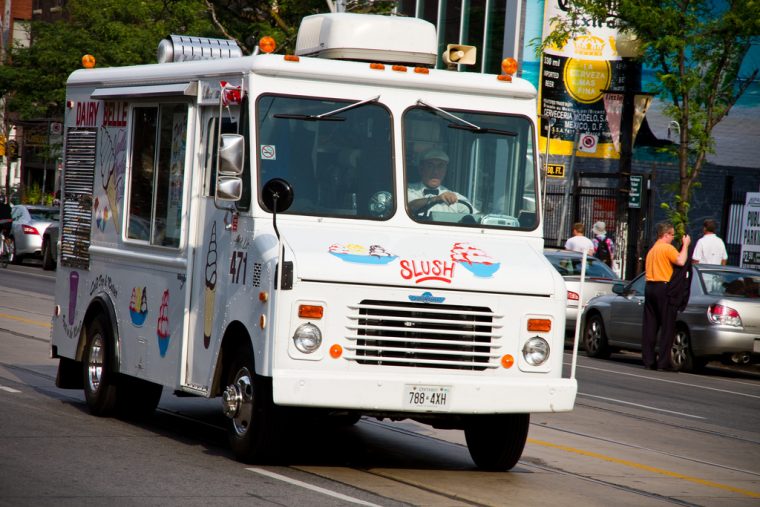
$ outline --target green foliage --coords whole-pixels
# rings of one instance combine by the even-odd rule
[[[715,152],[713,129],[724,118],[758,73],[758,68],[751,69],[747,75],[739,75],[742,62],[753,41],[760,35],[760,3],[756,0],[727,0],[717,4],[712,0],[622,0],[612,3],[607,0],[572,0],[567,22],[554,19],[554,32],[537,46],[537,54],[553,45],[563,46],[568,39],[586,32],[581,18],[588,15],[605,23],[611,23],[638,36],[643,48],[641,61],[655,70],[658,82],[655,92],[668,104],[664,112],[681,126],[679,142],[668,151],[678,158],[679,170],[678,190],[672,203],[664,203],[663,208],[670,211],[674,224],[688,225],[689,202],[707,155]],[[617,12],[609,12],[610,4],[617,6]],[[726,8],[720,12],[716,10],[721,4]]]

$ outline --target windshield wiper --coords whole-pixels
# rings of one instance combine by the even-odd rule
[[[296,119],[311,121],[345,121],[345,118],[341,117],[333,117],[335,114],[359,107],[368,103],[377,102],[381,96],[379,95],[375,97],[361,101],[356,102],[340,108],[317,115],[291,114],[284,113],[280,114],[275,114],[273,118]]]
[[[449,124],[449,128],[454,128],[466,130],[479,133],[492,133],[510,136],[517,136],[517,133],[513,132],[481,127],[465,120],[449,112],[418,99],[417,104],[429,108],[445,117],[449,118],[461,123],[461,125],[453,124]]]

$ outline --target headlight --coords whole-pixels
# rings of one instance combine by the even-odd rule
[[[313,353],[315,351],[319,348],[322,342],[322,337],[321,332],[318,327],[310,323],[306,323],[299,326],[296,330],[293,336],[293,341],[296,348],[301,352],[307,354]]]
[[[548,359],[550,352],[550,347],[548,342],[543,338],[537,336],[529,339],[525,344],[522,350],[522,353],[527,363],[532,366],[540,366]]]

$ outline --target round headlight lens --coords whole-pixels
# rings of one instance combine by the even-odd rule
[[[322,342],[322,334],[318,327],[310,323],[306,323],[299,326],[296,330],[293,336],[293,341],[296,348],[301,352],[307,354],[313,353],[315,351],[319,348]]]
[[[529,339],[525,344],[522,350],[522,353],[527,363],[532,366],[539,366],[546,362],[550,353],[550,347],[548,342],[543,338],[537,336]]]

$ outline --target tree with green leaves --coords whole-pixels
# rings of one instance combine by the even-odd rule
[[[654,69],[658,80],[657,89],[653,90],[666,103],[665,114],[680,125],[680,136],[677,144],[662,149],[678,160],[679,177],[672,203],[663,203],[680,236],[688,225],[688,215],[691,196],[709,154],[714,153],[713,129],[726,116],[758,74],[758,68],[751,69],[744,75],[739,75],[743,60],[753,41],[760,37],[760,3],[756,0],[637,0],[573,0],[568,3],[568,18],[554,20],[554,30],[541,44],[539,50],[555,45],[562,47],[569,40],[586,31],[580,19],[591,17],[598,22],[613,23],[622,31],[628,31],[641,42],[641,62]]]

